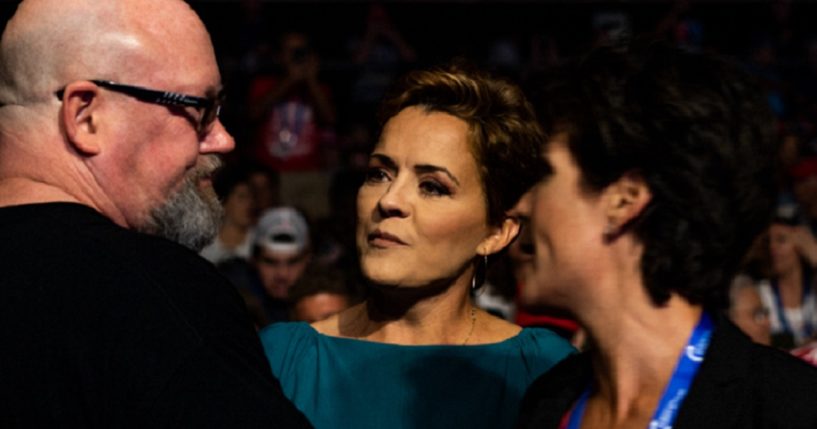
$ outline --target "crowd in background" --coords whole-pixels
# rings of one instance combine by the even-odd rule
[[[0,40],[0,200],[4,270],[7,357],[1,391],[11,423],[59,421],[109,426],[111,421],[260,424],[294,427],[524,427],[669,427],[814,427],[817,415],[809,404],[817,371],[817,350],[817,32],[811,27],[816,6],[797,1],[733,2],[384,2],[298,3],[261,1],[171,1],[23,0]]]
[[[738,59],[765,86],[767,98],[776,116],[780,142],[780,197],[774,225],[758,242],[738,283],[751,285],[748,293],[757,295],[758,305],[744,304],[745,288],[735,286],[732,296],[737,308],[747,307],[741,316],[762,330],[761,339],[789,349],[808,343],[817,329],[817,313],[811,272],[817,258],[817,135],[817,37],[807,18],[817,10],[811,3],[781,0],[761,2],[636,2],[624,4],[595,2],[470,3],[282,3],[247,0],[239,2],[191,2],[211,28],[228,95],[223,121],[237,139],[237,148],[227,159],[227,167],[217,179],[216,188],[228,211],[219,239],[202,253],[239,285],[259,327],[278,320],[315,320],[358,300],[363,292],[354,244],[355,198],[370,149],[379,135],[377,105],[393,80],[405,71],[459,57],[522,84],[563,59],[594,46],[643,37],[663,38],[691,50],[718,52]],[[514,295],[530,266],[530,245],[519,239],[488,274],[490,287],[475,298],[484,309],[524,325],[545,325],[571,337],[579,327],[563,314],[533,315],[516,305]],[[283,238],[293,245],[270,256],[270,226],[257,225],[259,218],[272,216],[286,206],[293,233]],[[780,268],[786,242],[797,257],[796,268]],[[309,300],[321,309],[294,302]],[[296,315],[294,308],[306,307],[304,314]]]
[[[565,58],[595,46],[646,36],[665,39],[691,50],[716,52],[736,58],[763,83],[776,118],[780,144],[779,204],[774,223],[758,241],[732,291],[734,319],[746,321],[744,330],[761,330],[754,339],[790,349],[808,344],[817,332],[817,299],[814,292],[813,266],[817,265],[817,86],[817,33],[811,25],[817,4],[787,0],[752,2],[667,1],[663,2],[419,2],[272,2],[246,0],[230,2],[190,1],[211,30],[228,96],[221,120],[236,138],[236,150],[226,157],[226,167],[215,183],[226,210],[225,224],[216,242],[203,251],[241,290],[259,327],[278,320],[316,320],[359,299],[363,293],[354,243],[355,199],[369,151],[379,135],[378,103],[395,78],[406,71],[460,57],[521,84]],[[479,304],[493,313],[525,325],[545,324],[569,337],[579,329],[566,315],[534,316],[515,305],[514,293],[530,269],[530,244],[518,240],[488,274],[489,288],[476,297]],[[816,355],[809,347],[800,355]],[[294,299],[316,305],[295,304]]]
[[[788,349],[807,344],[817,329],[817,312],[811,274],[817,242],[817,126],[817,33],[807,25],[815,5],[783,0],[760,2],[689,2],[579,3],[542,2],[501,4],[491,3],[282,3],[247,0],[239,2],[191,2],[211,27],[229,96],[222,118],[238,142],[215,186],[227,209],[226,222],[216,242],[203,252],[241,288],[259,327],[276,320],[314,320],[358,300],[363,292],[354,245],[355,198],[370,149],[379,135],[377,105],[393,80],[405,71],[460,57],[522,84],[561,60],[587,48],[646,36],[667,39],[690,50],[713,51],[735,57],[765,84],[768,101],[777,116],[780,141],[780,201],[773,227],[759,239],[738,283],[750,284],[750,305],[737,298],[747,294],[738,284],[733,290],[734,314],[771,333],[759,336]],[[532,315],[515,305],[514,294],[530,265],[530,245],[520,238],[489,273],[489,288],[476,297],[479,304],[493,313],[525,325],[546,325],[569,337],[579,328],[563,314]],[[272,216],[286,206],[294,223],[305,226],[284,239],[299,244],[269,256],[270,228],[256,225],[259,218]],[[295,316],[295,297],[327,308],[314,316]],[[787,244],[797,264],[778,262]]]

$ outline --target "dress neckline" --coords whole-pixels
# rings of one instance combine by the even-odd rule
[[[492,343],[459,345],[451,344],[440,344],[412,345],[388,343],[356,338],[335,336],[324,334],[318,331],[307,322],[296,322],[304,325],[317,337],[330,341],[345,342],[351,344],[370,345],[373,347],[384,347],[414,349],[454,349],[458,350],[508,346],[516,343],[526,336],[530,335],[533,329],[542,329],[540,328],[527,328],[523,327],[518,333],[504,340]]]

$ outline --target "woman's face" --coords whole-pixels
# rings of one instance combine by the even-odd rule
[[[242,183],[235,186],[226,199],[224,203],[225,217],[225,221],[238,226],[249,227],[254,222],[255,204],[255,199],[248,183]]]
[[[774,224],[770,227],[769,236],[769,249],[771,257],[772,267],[773,273],[777,276],[783,275],[799,268],[800,261],[798,252],[795,246],[792,234],[792,228],[785,225]]]
[[[559,134],[550,139],[545,156],[553,171],[526,194],[517,207],[521,214],[530,216],[530,233],[534,243],[534,281],[526,282],[520,291],[520,299],[523,305],[559,304],[564,302],[564,296],[578,286],[592,282],[596,275],[594,271],[599,261],[595,252],[603,247],[603,233],[606,220],[599,195],[590,193],[580,187],[580,172],[567,146],[565,135]]]
[[[467,124],[458,118],[441,112],[426,112],[416,107],[408,107],[387,122],[378,143],[370,157],[366,179],[358,192],[357,206],[358,210],[357,241],[363,274],[374,283],[410,287],[424,286],[472,275],[467,268],[481,243],[489,234],[486,202],[476,162],[469,149]]]

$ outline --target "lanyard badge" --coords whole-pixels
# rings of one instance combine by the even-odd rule
[[[686,345],[667,386],[660,400],[657,408],[647,429],[671,429],[681,405],[704,358],[714,327],[713,321],[707,313],[703,312]],[[566,429],[579,429],[589,395],[592,388],[588,387],[578,400],[570,414]]]

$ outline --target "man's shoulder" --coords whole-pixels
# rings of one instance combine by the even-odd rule
[[[79,410],[91,409],[114,422],[133,418],[134,425],[151,426],[144,421],[177,421],[184,426],[196,421],[218,421],[230,419],[216,405],[246,410],[245,414],[236,418],[243,427],[259,426],[249,421],[269,423],[275,418],[301,423],[304,419],[282,397],[276,382],[271,378],[257,338],[249,322],[240,297],[207,261],[173,242],[123,229],[87,207],[60,204],[43,207],[0,208],[0,256],[11,262],[0,271],[0,338],[7,346],[0,365],[4,370],[0,396],[13,392],[14,402],[6,405],[17,415],[30,419],[39,412],[46,422],[60,409]],[[55,397],[46,409],[36,410],[32,404],[42,404],[41,391],[28,388],[46,384]],[[86,416],[71,416],[81,421]]]
[[[51,263],[72,263],[91,258],[100,258],[100,263],[88,268],[101,272],[113,267],[120,272],[154,267],[158,264],[168,263],[178,266],[180,262],[202,266],[211,266],[193,252],[171,241],[121,227],[90,207],[72,203],[48,203],[16,206],[0,208],[0,254],[9,259],[27,252],[36,252],[41,255],[40,260],[49,260],[50,256],[60,255],[59,259],[50,260]]]
[[[43,250],[51,247],[66,253],[74,247],[84,247],[89,252],[119,248],[128,248],[146,236],[119,226],[112,221],[89,206],[75,203],[43,203],[4,207],[0,208],[0,235],[6,239],[1,248],[9,248],[11,239],[16,245],[36,248]]]
[[[159,307],[185,319],[205,320],[200,314],[212,313],[211,308],[223,309],[230,303],[238,309],[240,298],[213,266],[194,252],[167,240],[122,228],[89,207],[64,202],[0,208],[0,258],[9,269],[0,271],[0,283],[9,286],[3,290],[3,295],[19,297],[25,301],[46,299],[47,304],[60,299],[89,311],[101,307],[127,309],[152,309],[147,314],[159,313]]]

